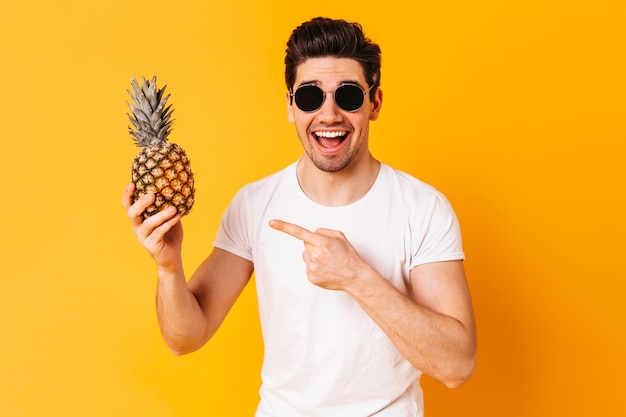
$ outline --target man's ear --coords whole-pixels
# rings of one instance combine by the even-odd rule
[[[378,119],[382,107],[383,97],[383,93],[381,89],[379,88],[378,87],[374,95],[374,99],[372,100],[371,107],[372,105],[369,120],[374,121]]]
[[[292,98],[289,91],[287,91],[286,94],[286,100],[288,116],[288,119],[290,123],[294,123],[296,121],[295,120],[293,112],[293,108],[291,104],[292,100]]]

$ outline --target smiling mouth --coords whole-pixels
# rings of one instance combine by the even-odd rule
[[[312,134],[318,143],[322,148],[330,150],[335,148],[342,144],[348,135],[348,131],[317,131]]]

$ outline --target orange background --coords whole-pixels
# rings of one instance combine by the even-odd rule
[[[136,150],[127,132],[126,93],[131,76],[158,73],[160,83],[167,81],[176,120],[171,138],[188,150],[197,179],[197,204],[185,221],[185,260],[188,273],[208,254],[222,212],[237,189],[292,162],[302,152],[285,110],[282,60],[286,38],[297,24],[319,14],[359,21],[383,49],[383,112],[372,128],[372,151],[377,157],[436,186],[450,198],[462,224],[468,272],[478,322],[479,352],[475,376],[457,391],[424,377],[427,416],[626,416],[624,270],[626,150],[626,7],[622,1],[498,1],[494,0],[422,2],[324,1],[306,3],[251,1],[19,1],[0,3],[0,139],[2,156],[0,274],[0,416],[251,416],[256,406],[262,348],[253,286],[248,287],[214,340],[196,354],[174,358],[161,341],[154,312],[155,268],[130,230],[119,200]]]

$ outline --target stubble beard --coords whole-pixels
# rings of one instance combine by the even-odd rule
[[[356,149],[353,149],[348,146],[343,152],[333,155],[326,155],[316,152],[316,144],[311,144],[309,141],[311,137],[306,130],[303,134],[299,134],[305,153],[314,165],[315,167],[324,172],[333,173],[341,171],[348,167],[354,160],[360,152],[360,147]]]
[[[343,170],[349,166],[358,154],[358,149],[346,154],[333,155],[329,156],[318,155],[306,148],[306,154],[313,163],[319,170],[330,173],[338,172]]]

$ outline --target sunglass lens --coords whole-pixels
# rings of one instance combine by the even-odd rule
[[[364,94],[360,87],[351,84],[347,84],[341,86],[336,90],[334,95],[337,105],[341,108],[346,111],[354,111],[360,108],[364,101]]]
[[[297,89],[294,95],[295,102],[298,107],[303,111],[310,112],[314,111],[321,107],[323,103],[324,99],[324,93],[319,87],[312,85],[304,85]]]

